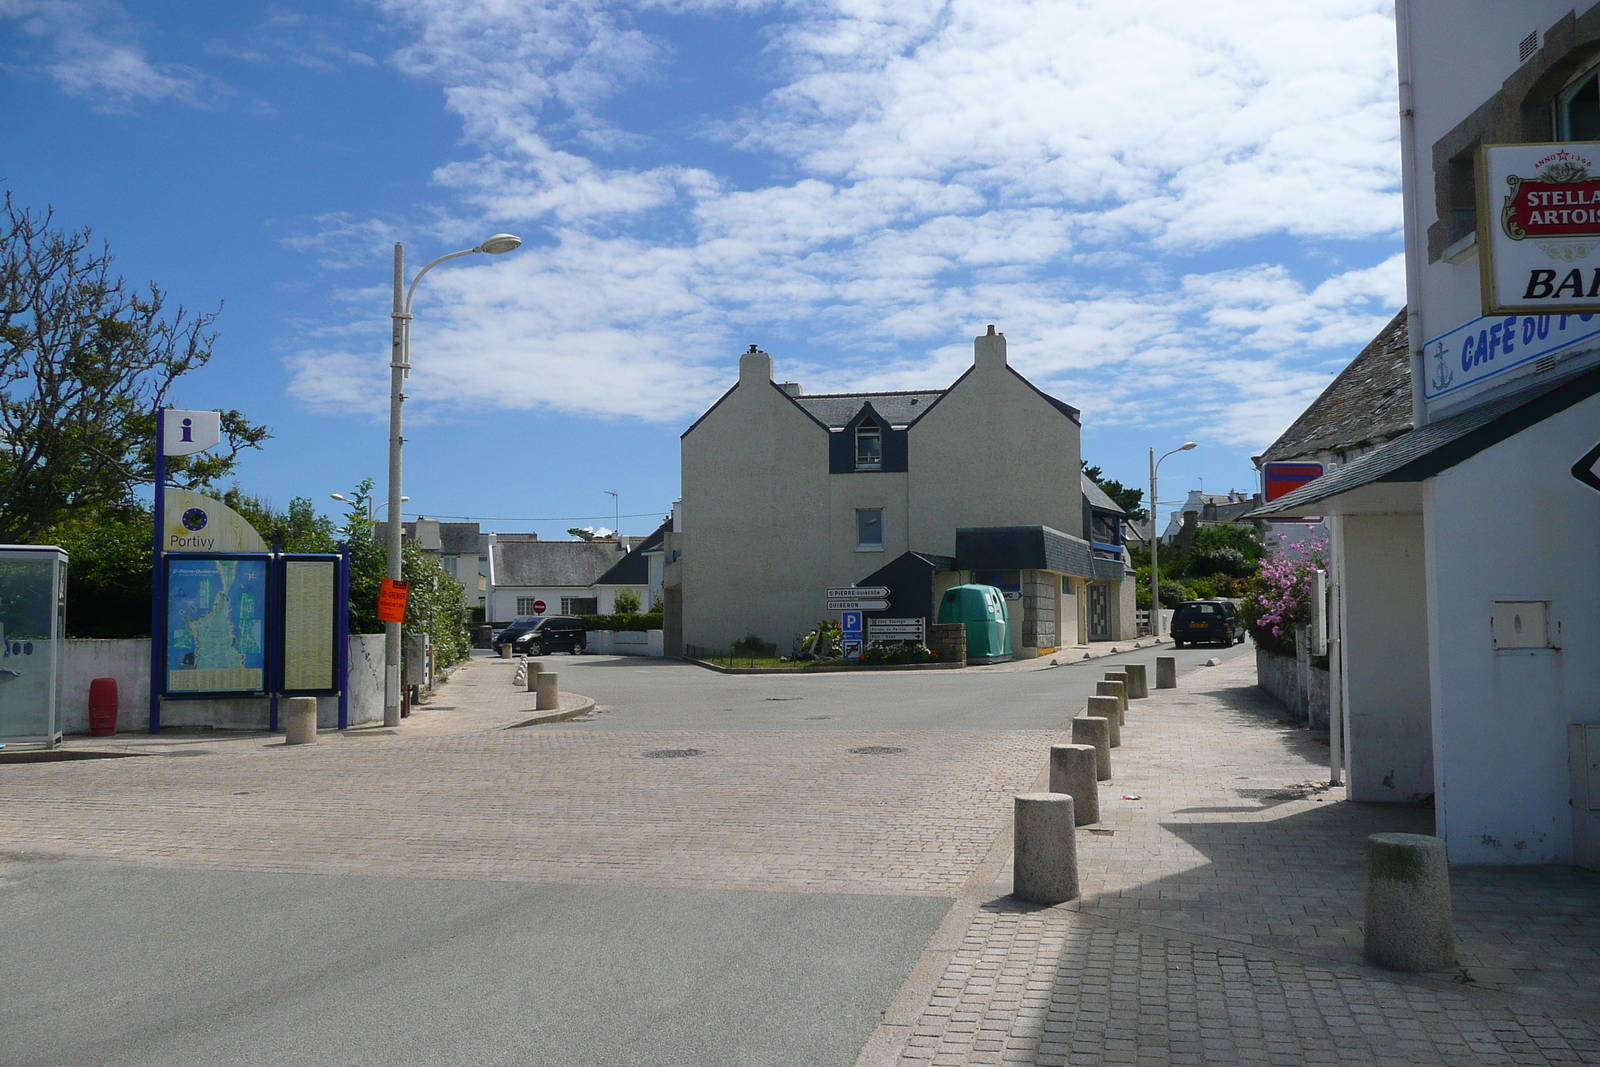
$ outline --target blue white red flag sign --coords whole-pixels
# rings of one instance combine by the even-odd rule
[[[164,412],[164,433],[163,450],[165,455],[173,456],[193,454],[212,448],[221,441],[220,411],[192,411],[169,409]]]
[[[1600,463],[1600,444],[1597,444],[1575,463],[1571,469],[1571,473],[1576,479],[1593,489],[1600,491],[1600,471],[1596,471]]]
[[[1325,472],[1321,463],[1268,463],[1263,466],[1264,490],[1265,501],[1270,502],[1321,476]]]
[[[1571,142],[1567,143],[1483,146],[1478,159],[1478,234],[1483,310],[1488,315],[1516,312],[1546,313],[1600,310],[1600,142]]]

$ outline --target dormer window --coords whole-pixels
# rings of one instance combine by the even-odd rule
[[[860,423],[856,431],[856,470],[881,470],[883,462],[883,437],[881,428],[869,418]]]

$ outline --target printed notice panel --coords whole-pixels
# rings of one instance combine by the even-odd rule
[[[284,563],[284,616],[283,689],[288,692],[336,690],[335,673],[337,562],[332,560],[289,560]]]
[[[215,559],[169,556],[167,574],[167,693],[251,693],[265,690],[265,655],[264,644],[268,580],[268,561],[256,559]]]

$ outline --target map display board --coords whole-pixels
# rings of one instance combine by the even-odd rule
[[[257,694],[266,690],[266,656],[265,647],[268,600],[268,559],[247,557],[209,558],[194,556],[167,556],[165,693],[177,695],[208,694]]]
[[[286,693],[331,693],[338,690],[336,675],[338,558],[296,559],[291,557],[284,561],[284,588],[282,675],[281,690]]]

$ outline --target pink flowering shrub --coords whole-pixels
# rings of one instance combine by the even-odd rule
[[[1326,568],[1326,541],[1307,541],[1300,546],[1303,556],[1278,555],[1264,561],[1243,600],[1242,613],[1251,634],[1259,647],[1289,655],[1295,654],[1296,628],[1311,624],[1315,570]]]

